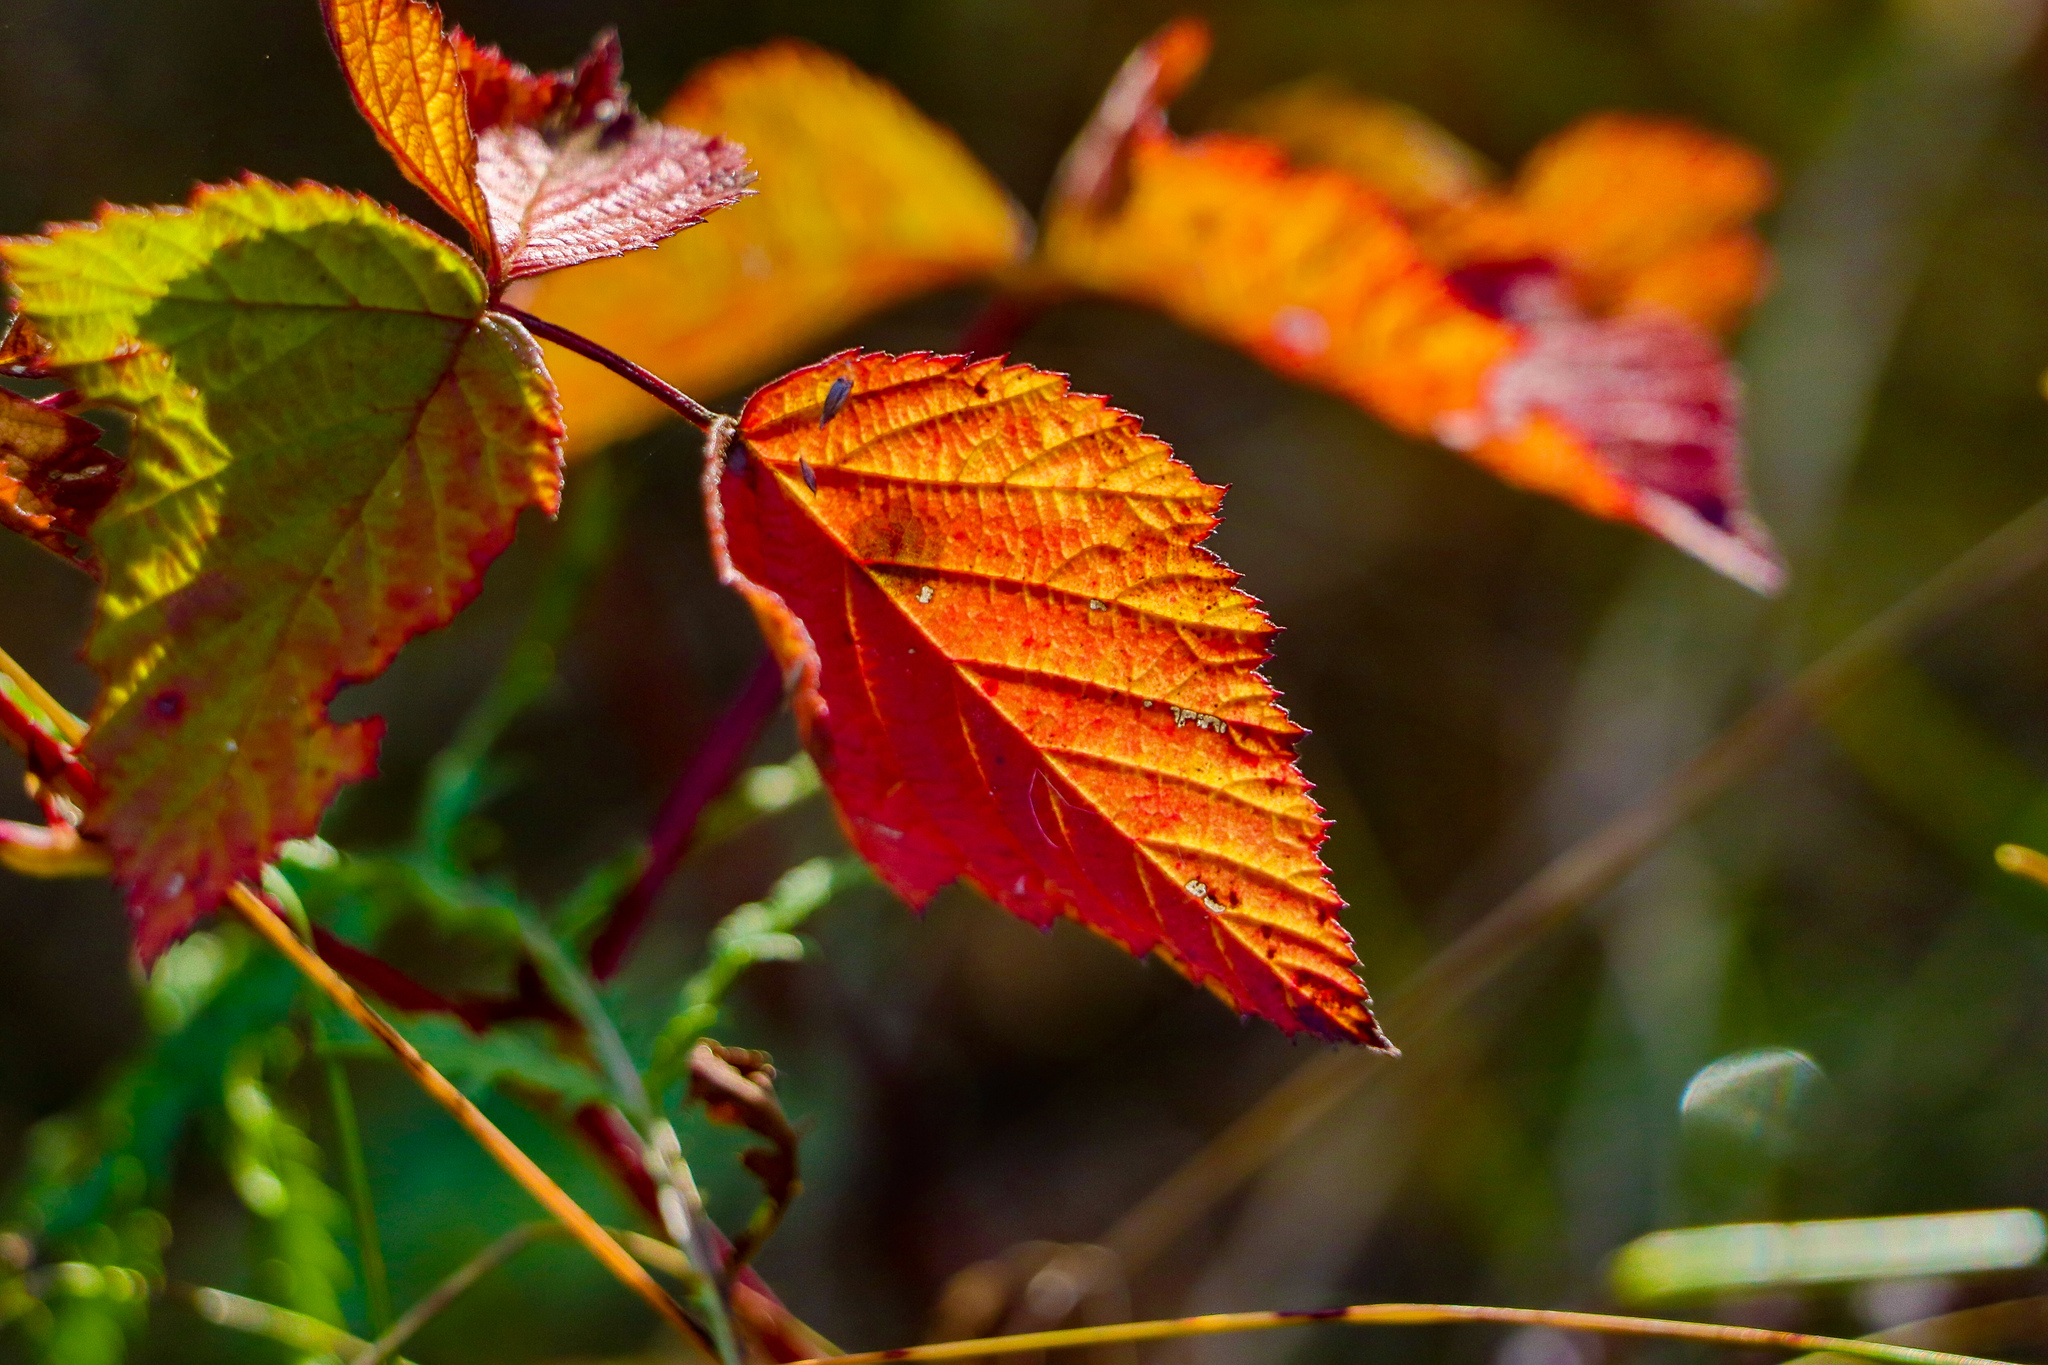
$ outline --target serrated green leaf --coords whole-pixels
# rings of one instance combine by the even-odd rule
[[[95,222],[0,244],[21,311],[46,339],[57,374],[92,401],[133,417],[130,480],[93,528],[106,579],[87,656],[105,682],[88,747],[105,792],[90,822],[110,843],[147,961],[212,906],[235,879],[254,876],[283,840],[311,836],[336,789],[373,771],[379,722],[332,723],[326,705],[343,684],[376,676],[410,636],[446,622],[477,591],[484,566],[507,544],[520,509],[557,505],[561,428],[553,389],[532,340],[516,323],[488,311],[484,278],[455,247],[372,201],[307,184],[292,189],[254,178],[196,192],[189,209],[103,210]]]

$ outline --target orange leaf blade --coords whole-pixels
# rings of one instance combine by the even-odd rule
[[[731,582],[750,598],[799,688],[798,713],[851,840],[893,888],[916,906],[958,877],[1036,925],[1063,913],[1139,954],[1154,950],[1238,1009],[1296,1031],[1385,1048],[1318,851],[1327,828],[1294,761],[1295,726],[1260,672],[1274,630],[1228,568],[1202,548],[1221,498],[1127,414],[1069,390],[1063,377],[994,361],[849,353],[778,380],[748,401],[731,452],[707,468],[707,505]]]
[[[488,207],[477,177],[477,153],[457,51],[444,35],[440,10],[425,0],[322,0],[329,34],[359,110],[409,181],[427,193],[464,228],[487,261],[496,255]]]

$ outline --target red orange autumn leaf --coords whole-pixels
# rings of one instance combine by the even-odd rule
[[[1063,913],[1139,954],[1154,950],[1236,1007],[1292,1030],[1384,1047],[1320,856],[1326,826],[1295,763],[1296,727],[1259,671],[1274,630],[1228,568],[1198,546],[1214,526],[1221,496],[1103,400],[1070,393],[1063,377],[994,361],[847,353],[774,382],[749,399],[725,458],[706,461],[707,506],[729,579],[748,597],[783,662],[799,680],[799,716],[852,843],[913,906],[959,878],[1036,925]]]
[[[921,114],[896,91],[837,57],[805,44],[785,41],[713,61],[691,76],[662,111],[662,120],[712,131],[744,143],[765,192],[650,253],[595,264],[521,285],[513,298],[528,310],[600,342],[701,398],[715,395],[787,362],[793,353],[875,310],[929,289],[988,275],[1018,260],[1028,240],[1023,215],[953,135]],[[548,364],[562,392],[572,458],[648,428],[667,414],[662,405],[607,371],[556,348],[547,348]]]
[[[93,560],[86,537],[92,522],[118,489],[122,466],[117,457],[98,447],[99,428],[57,408],[0,388],[0,527],[25,536],[67,561],[91,572]]]
[[[1680,307],[1681,290],[1644,281],[1685,277],[1671,262],[1739,257],[1759,191],[1740,169],[1756,160],[1703,135],[1635,122],[1599,121],[1536,158],[1512,199],[1478,187],[1435,146],[1387,149],[1384,126],[1364,168],[1378,167],[1388,193],[1345,171],[1294,164],[1278,143],[1237,133],[1181,139],[1166,129],[1162,111],[1130,91],[1159,91],[1160,48],[1188,49],[1185,24],[1171,27],[1130,59],[1076,148],[1120,134],[1124,167],[1106,192],[1066,170],[1045,228],[1043,254],[1050,271],[1066,283],[1144,303],[1245,349],[1278,371],[1348,396],[1400,429],[1459,449],[1511,482],[1559,497],[1593,514],[1643,525],[1749,586],[1773,591],[1783,575],[1765,532],[1749,513],[1741,476],[1738,386],[1714,339],[1687,312],[1721,315],[1756,292],[1753,273],[1737,289],[1706,285]],[[1520,225],[1517,252],[1501,252],[1509,221]],[[1574,218],[1575,193],[1600,202]]]
[[[751,181],[742,147],[683,128],[647,122],[632,106],[622,82],[618,40],[606,33],[576,69],[539,76],[463,35],[443,35],[440,12],[422,0],[324,0],[330,36],[360,110],[404,172],[464,226],[496,284],[652,246],[742,197]]]

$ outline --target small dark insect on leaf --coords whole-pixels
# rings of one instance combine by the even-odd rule
[[[819,424],[821,428],[835,417],[853,390],[853,380],[847,376],[841,376],[834,380],[830,387],[822,408]]]
[[[800,474],[811,493],[816,494],[818,487],[818,483],[815,471],[806,458],[799,457],[798,462]]]

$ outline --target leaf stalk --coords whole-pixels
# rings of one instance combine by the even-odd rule
[[[539,318],[503,301],[491,303],[490,310],[519,322],[535,335],[558,345],[598,364],[653,396],[701,431],[708,431],[718,415],[636,363],[577,333]]]
[[[591,971],[598,981],[608,980],[620,969],[649,918],[660,893],[690,851],[700,819],[709,805],[733,783],[754,743],[781,708],[784,695],[783,675],[773,656],[764,650],[742,687],[668,795],[656,819],[646,863],[632,886],[615,902],[607,920],[592,943],[589,956]]]

